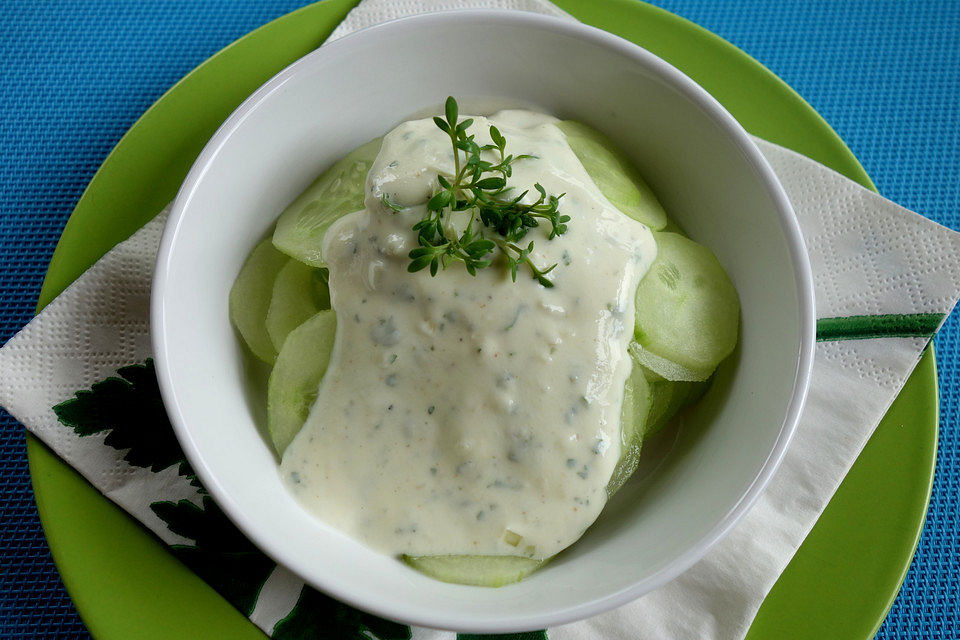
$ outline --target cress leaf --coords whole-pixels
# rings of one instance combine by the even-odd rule
[[[445,103],[445,113],[447,122],[451,127],[455,127],[458,119],[458,106],[456,100],[451,96],[448,97]]]
[[[505,183],[512,174],[512,160],[535,157],[525,154],[515,156],[506,153],[506,139],[496,127],[491,124],[489,131],[493,145],[479,145],[467,131],[474,121],[470,117],[460,122],[456,100],[450,95],[445,102],[445,119],[434,116],[434,122],[451,140],[455,162],[454,176],[438,175],[438,182],[442,189],[433,195],[427,203],[427,216],[413,225],[421,245],[430,247],[430,251],[410,251],[408,271],[413,272],[429,267],[432,277],[454,260],[462,262],[469,274],[476,275],[476,270],[488,267],[494,261],[481,259],[497,247],[504,254],[511,277],[515,282],[517,265],[526,263],[533,277],[542,285],[552,287],[553,283],[545,277],[556,265],[541,270],[527,256],[533,247],[523,250],[512,244],[524,237],[528,229],[539,226],[537,217],[551,221],[550,240],[566,231],[569,216],[560,217],[558,210],[561,196],[549,196],[539,182],[535,186],[541,197],[535,203],[527,205],[521,203],[527,191],[511,199],[503,199],[512,189]],[[497,241],[477,246],[471,228],[473,216],[466,230],[458,236],[444,229],[443,221],[446,209],[456,212],[476,208],[481,224],[508,242]],[[495,164],[480,157],[482,151],[498,151],[500,162]],[[476,232],[485,241],[482,232]]]
[[[428,202],[427,205],[427,209],[436,211],[442,209],[448,205],[451,199],[451,192],[448,190],[438,191]]]

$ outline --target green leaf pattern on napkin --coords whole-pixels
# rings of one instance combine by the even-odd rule
[[[250,615],[255,607],[261,588],[275,567],[275,563],[256,548],[227,518],[209,496],[202,497],[202,508],[187,500],[175,502],[163,501],[151,503],[151,508],[172,532],[195,541],[195,545],[170,545],[173,554],[196,573],[234,606],[246,615]]]
[[[149,507],[172,532],[195,543],[191,545],[170,545],[172,553],[240,611],[249,616],[255,608],[262,587],[276,567],[275,563],[253,545],[229,520],[198,482],[179,445],[162,404],[153,361],[149,359],[143,363],[126,366],[117,370],[117,375],[93,384],[90,389],[77,391],[73,397],[52,407],[58,420],[81,437],[106,433],[103,444],[125,453],[120,457],[130,465],[158,472],[179,463],[178,474],[188,478],[201,495],[200,506],[188,500],[152,502]],[[325,638],[368,640],[408,640],[411,636],[410,628],[360,611],[329,598],[309,587],[304,587],[297,604],[287,616],[276,625],[272,637],[278,640]]]
[[[179,463],[179,474],[188,478],[193,486],[203,491],[175,436],[162,403],[152,358],[143,363],[126,366],[117,370],[117,377],[110,377],[92,385],[91,389],[77,391],[74,397],[54,406],[53,410],[62,424],[70,427],[81,437],[106,432],[105,444],[115,449],[126,451],[122,459],[131,465],[150,469],[157,472]]]
[[[312,588],[305,587],[292,611],[273,628],[272,639],[280,640],[409,640],[411,633],[410,627],[395,622],[389,621],[344,605]]]

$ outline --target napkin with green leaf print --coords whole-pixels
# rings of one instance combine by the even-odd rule
[[[818,315],[818,344],[810,396],[795,437],[781,467],[758,502],[730,534],[691,569],[661,589],[616,610],[579,622],[514,638],[743,638],[760,604],[810,530],[960,294],[960,235],[906,210],[810,160],[772,144],[756,140],[790,195],[802,228],[814,268]],[[358,611],[321,594],[262,554],[237,531],[199,484],[174,437],[160,399],[150,353],[148,306],[153,264],[165,217],[163,212],[133,236],[113,249],[0,349],[0,403],[95,486],[161,538],[182,561],[273,638],[454,638],[452,633],[404,626]],[[364,0],[330,38],[391,18],[445,8],[497,7],[566,15],[541,0],[405,1]]]

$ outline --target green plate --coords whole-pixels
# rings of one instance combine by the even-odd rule
[[[868,638],[876,632],[899,588],[919,536],[931,488],[937,437],[937,379],[932,352],[927,353],[814,529],[761,608],[748,638]],[[282,68],[320,45],[357,0],[327,0],[286,15],[237,41],[198,67],[163,96],[126,134],[100,168],[70,218],[51,261],[38,305],[45,305],[112,246],[135,231],[171,199],[195,157],[221,122],[248,94]],[[34,439],[28,439],[28,453],[39,512],[56,563],[84,621],[98,640],[229,638],[262,638],[263,634],[169,554],[160,543]],[[763,66],[722,39],[674,15],[633,0],[563,0],[556,3],[581,20],[634,41],[674,64],[701,84],[755,134],[801,152],[872,188],[871,182],[851,152],[811,107]]]

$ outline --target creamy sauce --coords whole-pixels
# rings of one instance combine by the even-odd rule
[[[329,267],[331,300],[338,317],[335,347],[316,402],[305,425],[283,457],[281,472],[291,491],[310,512],[371,547],[392,554],[486,554],[549,557],[573,543],[597,517],[606,501],[605,489],[620,455],[619,419],[624,385],[631,368],[627,347],[633,331],[635,289],[657,254],[650,229],[620,213],[601,195],[549,116],[515,110],[477,118],[470,130],[481,145],[489,142],[488,126],[495,123],[507,140],[507,153],[536,156],[514,161],[511,183],[520,192],[540,182],[550,194],[563,194],[560,211],[571,217],[567,233],[548,241],[549,223],[530,230],[521,243],[535,242],[533,261],[540,266],[558,265],[549,276],[556,286],[544,289],[521,267],[514,284],[504,266],[497,263],[472,277],[455,261],[432,278],[428,270],[408,273],[409,251],[418,245],[412,225],[425,215],[425,203],[437,187],[436,174],[454,172],[450,139],[429,119],[405,122],[387,135],[367,179],[365,209],[342,217],[327,233],[322,250]],[[397,214],[382,205],[382,194],[407,209]],[[468,212],[451,214],[465,225]]]

